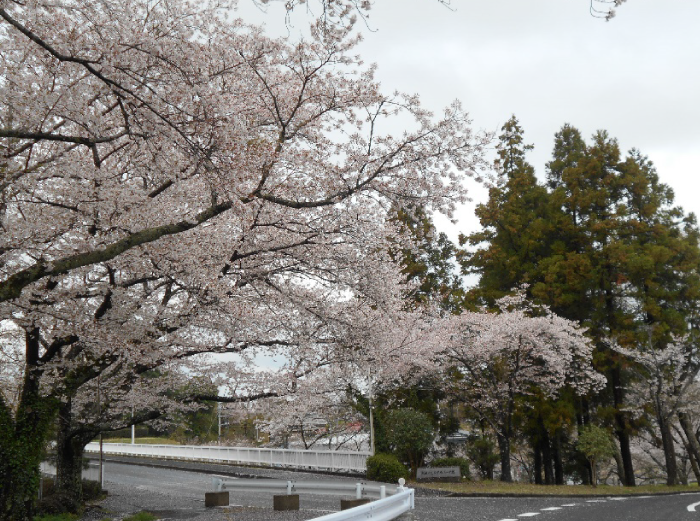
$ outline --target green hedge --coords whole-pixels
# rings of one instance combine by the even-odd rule
[[[465,458],[455,457],[447,457],[435,460],[434,460],[429,464],[434,467],[452,467],[456,466],[460,468],[461,476],[467,479],[471,479],[469,462]]]
[[[391,454],[380,454],[369,457],[367,460],[367,478],[371,480],[395,484],[400,478],[407,478],[409,474],[408,469],[401,463],[397,457]]]

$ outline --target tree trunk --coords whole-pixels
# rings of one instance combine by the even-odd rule
[[[538,485],[543,485],[542,472],[542,454],[539,440],[535,440],[533,444],[534,458],[534,483]]]
[[[667,485],[672,486],[678,484],[678,469],[675,451],[675,447],[670,425],[668,420],[659,415],[658,420],[661,433],[667,476]]]
[[[11,410],[0,393],[0,469],[3,473],[0,477],[0,521],[29,521],[33,517],[35,501],[38,495],[40,475],[40,464],[44,455],[44,447],[50,425],[55,413],[54,401],[41,397],[39,383],[41,372],[39,365],[39,328],[33,328],[25,333],[25,373],[17,410],[13,419]]]
[[[694,431],[689,413],[681,411],[679,411],[677,415],[683,432],[685,435],[689,455],[694,474],[695,474],[698,485],[700,485],[700,443],[697,438]]]
[[[549,435],[543,425],[541,427],[541,443],[545,485],[554,485],[554,476],[552,460],[552,454]]]
[[[561,443],[562,445],[562,433],[561,429],[557,429],[555,433],[553,449],[554,468],[555,480],[555,485],[564,485],[564,473]]]
[[[617,443],[614,443],[615,449],[614,457],[616,464],[619,478],[621,483],[625,483],[626,482],[625,478],[624,467],[622,459],[621,452]]]
[[[56,461],[56,491],[66,494],[79,504],[82,498],[82,448],[76,446],[71,435],[72,405],[70,399],[66,403],[62,403],[59,407],[57,426]]]
[[[497,437],[499,447],[501,463],[501,472],[500,481],[507,482],[513,482],[512,478],[510,456],[510,438],[499,433],[498,432]]]
[[[56,491],[61,493],[71,500],[71,503],[77,507],[82,503],[82,475],[84,448],[95,436],[96,432],[83,432],[77,433],[73,430],[72,413],[72,404],[70,400],[59,405],[56,451]]]
[[[579,469],[581,479],[583,485],[591,485],[591,472],[589,459],[580,454],[576,459]],[[579,436],[580,435],[582,427],[590,423],[589,405],[587,400],[581,398],[579,403],[580,413],[577,413],[576,418]]]
[[[614,405],[616,410],[615,415],[615,432],[619,442],[623,468],[624,479],[623,484],[626,486],[636,486],[628,429],[628,424],[625,413],[622,409],[624,404],[622,376],[620,367],[616,366],[611,370],[611,383],[613,390]]]

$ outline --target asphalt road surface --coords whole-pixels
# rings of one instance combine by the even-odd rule
[[[230,501],[233,509],[224,515],[219,509],[204,509],[204,493],[212,490],[211,478],[217,474],[140,466],[111,462],[107,462],[105,469],[105,486],[110,492],[110,497],[103,505],[105,511],[113,515],[145,510],[158,513],[162,519],[216,520],[221,519],[250,520],[306,520],[339,510],[339,499],[334,497],[303,495],[300,499],[301,511],[293,514],[272,511],[272,499],[269,493],[231,493]],[[402,517],[406,520],[421,521],[521,521],[531,519],[543,521],[700,521],[700,492],[678,495],[592,498],[556,497],[548,498],[476,498],[438,497],[418,491],[415,502],[416,510]],[[264,476],[285,479],[318,479],[319,475],[299,474],[287,471],[266,470]],[[354,482],[358,479],[323,476],[323,479],[342,479]]]
[[[414,519],[422,521],[434,520],[505,521],[521,521],[529,519],[540,521],[671,521],[700,520],[700,504],[697,512],[688,512],[688,506],[700,501],[700,493],[684,495],[644,497],[606,498],[447,498],[417,498]]]

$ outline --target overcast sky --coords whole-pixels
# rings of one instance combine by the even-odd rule
[[[426,107],[438,113],[454,99],[459,99],[470,114],[475,128],[496,131],[513,113],[521,120],[527,142],[536,145],[528,160],[536,166],[538,177],[544,178],[544,165],[551,155],[554,135],[565,122],[576,126],[587,139],[598,129],[604,129],[619,140],[623,152],[636,146],[656,164],[660,179],[675,190],[677,202],[688,212],[700,212],[700,0],[627,0],[610,23],[589,15],[589,0],[452,0],[450,10],[435,0],[375,0],[368,22],[371,30],[361,27],[364,39],[358,50],[367,63],[378,63],[377,78],[388,92],[398,90],[419,95]],[[458,213],[459,226],[439,225],[455,239],[457,231],[471,231],[477,225],[471,204]],[[271,30],[278,16],[271,12],[257,20],[266,20]],[[484,199],[486,193],[475,186],[472,195],[476,202]]]

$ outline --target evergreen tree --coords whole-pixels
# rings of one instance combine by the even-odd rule
[[[549,303],[557,313],[585,324],[598,344],[598,365],[608,378],[609,386],[607,396],[614,408],[615,432],[620,445],[624,484],[635,485],[629,438],[635,428],[625,410],[626,404],[624,389],[630,374],[623,360],[606,347],[611,338],[627,346],[643,342],[651,327],[656,343],[663,346],[675,335],[686,333],[689,318],[695,315],[699,284],[696,270],[700,260],[697,229],[693,215],[685,217],[682,209],[673,206],[673,190],[660,182],[652,164],[635,149],[622,161],[617,141],[603,131],[596,133],[591,146],[585,147],[578,131],[566,125],[555,140],[554,160],[548,164],[548,179],[552,198],[559,211],[556,222],[557,242],[554,255],[541,263],[542,277],[533,289],[533,294]],[[667,468],[675,469],[675,458],[671,445],[666,448]],[[669,483],[675,483],[675,471],[669,470]]]
[[[597,132],[588,146],[576,128],[565,124],[556,135],[552,159],[547,165],[546,187],[539,184],[524,155],[530,148],[522,139],[523,131],[513,117],[503,127],[498,163],[499,175],[489,194],[489,201],[476,209],[483,229],[460,240],[476,249],[459,253],[464,272],[481,274],[478,286],[469,295],[483,305],[526,281],[532,297],[549,306],[556,314],[584,324],[597,345],[597,368],[608,377],[608,389],[596,399],[599,406],[610,407],[612,427],[620,445],[620,475],[624,484],[635,485],[629,439],[636,427],[626,410],[625,386],[635,374],[619,354],[607,348],[611,339],[629,348],[647,341],[650,334],[655,345],[662,349],[674,335],[686,334],[698,315],[697,304],[700,291],[698,233],[694,215],[687,216],[674,203],[672,189],[661,183],[651,162],[634,149],[623,159],[617,141],[603,131]],[[542,455],[544,448],[541,440],[554,433],[533,427],[532,443]],[[587,400],[578,400],[576,413],[580,427],[589,415]],[[674,450],[665,447],[668,469],[674,468]],[[669,472],[669,482],[675,481],[675,472]]]
[[[534,147],[524,143],[523,132],[516,117],[512,116],[504,125],[499,140],[498,158],[495,163],[498,176],[490,188],[488,201],[478,206],[476,212],[483,230],[460,237],[460,245],[469,247],[459,251],[458,256],[464,274],[480,274],[478,287],[470,292],[470,299],[479,304],[491,304],[520,284],[534,282],[537,276],[539,260],[549,255],[549,244],[547,239],[551,233],[551,225],[547,207],[547,190],[537,183],[534,168],[526,160],[526,153]]]
[[[410,296],[410,306],[423,304],[431,301],[439,303],[442,308],[452,313],[457,313],[461,310],[464,297],[464,291],[455,260],[457,249],[444,232],[438,233],[432,221],[422,208],[415,207],[411,208],[400,208],[395,211],[395,219],[401,231],[411,237],[412,247],[401,247],[391,252],[394,259],[400,263],[408,280],[416,282],[417,286]]]

